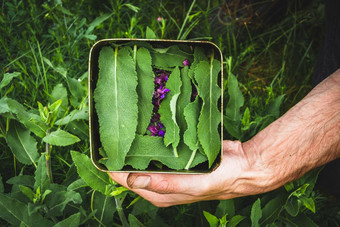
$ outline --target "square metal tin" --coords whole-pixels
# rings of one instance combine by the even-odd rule
[[[222,159],[223,151],[223,56],[221,51],[218,46],[211,42],[207,41],[197,41],[153,39],[120,39],[104,39],[97,42],[91,48],[89,56],[88,75],[89,122],[90,153],[92,162],[98,170],[106,172],[140,172],[167,173],[190,174],[199,174],[211,172],[213,170],[219,165]],[[146,42],[154,46],[167,48],[172,45],[181,44],[185,44],[192,47],[199,46],[207,50],[211,49],[214,50],[215,58],[221,62],[220,81],[221,92],[220,105],[221,116],[220,133],[221,145],[220,156],[218,156],[210,169],[207,165],[199,165],[196,167],[189,170],[174,170],[168,169],[162,170],[150,168],[142,171],[126,167],[119,171],[109,171],[103,164],[99,163],[100,156],[99,149],[101,144],[99,134],[99,128],[98,117],[94,106],[93,93],[97,82],[99,69],[98,68],[98,63],[99,53],[102,47],[114,44],[124,44],[132,41],[137,42]]]

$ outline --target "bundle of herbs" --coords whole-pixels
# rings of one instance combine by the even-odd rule
[[[221,89],[218,82],[221,70],[221,62],[215,58],[214,48],[205,48],[198,46],[180,43],[169,46],[156,46],[144,41],[120,44],[110,43],[100,48],[98,60],[98,75],[94,92],[95,109],[98,117],[100,141],[101,145],[99,152],[102,157],[99,161],[110,171],[122,170],[126,165],[136,170],[148,170],[150,166],[162,169],[187,170],[201,164],[207,169],[211,168],[214,162],[221,152],[221,141],[220,128],[221,118],[220,105]]]

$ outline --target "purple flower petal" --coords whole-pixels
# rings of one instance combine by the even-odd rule
[[[158,135],[160,137],[164,137],[165,133],[163,130],[159,130]]]
[[[183,62],[184,67],[185,66],[189,66],[190,64],[189,60],[187,59],[186,58]]]

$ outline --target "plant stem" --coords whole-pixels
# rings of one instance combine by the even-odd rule
[[[50,183],[53,183],[53,179],[51,165],[51,145],[47,143],[46,142],[45,151],[46,154],[45,155],[47,176],[48,176]],[[51,130],[47,129],[46,134],[47,135],[51,132],[49,131]]]
[[[175,157],[179,157],[178,156],[177,148],[175,147],[173,147],[173,152]]]
[[[190,166],[192,163],[196,154],[197,149],[193,151],[189,160],[185,168],[187,171],[190,167]]]
[[[125,216],[122,208],[120,199],[115,197],[113,198],[115,198],[116,208],[117,211],[120,219],[122,223],[123,227],[129,227],[128,221],[127,220]]]

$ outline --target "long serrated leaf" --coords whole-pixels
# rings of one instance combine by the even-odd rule
[[[183,136],[184,142],[191,150],[197,150],[199,147],[197,135],[197,129],[198,119],[200,112],[200,106],[198,101],[198,97],[194,100],[195,101],[190,103],[185,107],[184,112],[185,119],[187,123],[187,130],[185,131]]]
[[[106,185],[110,184],[109,177],[106,173],[102,172],[95,168],[89,157],[85,155],[75,151],[71,151],[71,153],[72,159],[75,164],[77,168],[77,171],[80,177],[92,188],[104,194],[106,189]]]
[[[80,141],[80,139],[76,136],[69,133],[63,130],[59,129],[57,130],[52,132],[44,137],[43,140],[46,143],[57,146],[66,146],[71,145],[75,143]]]
[[[130,47],[125,47],[119,50],[117,46],[114,51],[109,47],[105,47],[100,51],[99,60],[99,76],[94,95],[96,109],[98,114],[100,129],[100,139],[105,150],[108,156],[108,160],[106,163],[108,170],[120,170],[124,165],[124,160],[135,136],[135,132],[137,127],[138,111],[137,103],[138,99],[136,90],[137,82],[137,74],[135,70],[133,58],[130,55]]]
[[[186,120],[184,116],[184,110],[187,105],[191,102],[192,86],[190,76],[189,78],[188,73],[189,69],[187,65],[185,67],[181,69],[181,77],[182,81],[181,92],[178,98],[176,112],[176,117],[180,131],[180,136],[182,137],[184,132],[187,128],[187,124]]]
[[[39,158],[39,154],[37,151],[37,143],[35,139],[30,135],[30,131],[17,122],[15,121],[11,121],[10,124],[9,130],[6,135],[6,141],[13,153],[16,157],[21,163],[29,165],[32,164],[36,167],[36,163]]]
[[[239,139],[241,138],[241,116],[240,109],[244,104],[244,98],[242,93],[238,85],[238,83],[237,79],[233,74],[229,74],[228,76],[227,85],[229,97],[229,100],[227,105],[225,109],[225,123],[224,125],[229,134],[230,134],[236,138]]]
[[[176,110],[177,100],[180,94],[182,84],[180,76],[180,71],[177,66],[170,75],[168,80],[166,86],[170,91],[165,97],[161,104],[159,108],[159,112],[161,121],[165,127],[166,131],[164,137],[164,145],[168,146],[172,144],[174,155],[177,156],[177,147],[180,140],[179,127],[177,123],[176,114]]]
[[[143,48],[139,48],[136,54],[136,67],[138,79],[137,91],[138,95],[138,118],[137,133],[143,135],[144,135],[150,122],[151,117],[153,109],[152,100],[154,88],[154,75],[153,70],[151,64],[151,57],[150,53],[147,49],[142,47]]]
[[[194,55],[194,60],[191,65],[190,68],[188,75],[192,80],[195,85],[197,85],[196,80],[195,82],[194,72],[197,65],[200,61],[208,61],[208,60],[207,56],[206,56],[203,48],[199,47],[195,47],[193,57]]]
[[[185,144],[181,143],[179,144],[178,151],[179,158],[176,157],[175,158],[170,147],[165,147],[163,141],[161,137],[143,136],[137,135],[133,143],[129,152],[126,157],[126,164],[131,165],[133,168],[141,170],[146,169],[152,160],[159,161],[164,164],[170,168],[179,170],[184,168],[189,159],[191,155],[191,151]],[[190,167],[193,167],[198,164],[206,161],[206,157],[200,154],[196,154],[195,158]]]
[[[198,84],[198,95],[202,98],[203,102],[198,124],[198,137],[204,151],[208,158],[209,162],[209,167],[211,167],[215,159],[220,152],[220,143],[221,145],[220,136],[218,130],[219,125],[221,120],[221,115],[219,110],[217,107],[218,103],[221,93],[221,89],[217,84],[217,80],[221,67],[220,62],[212,58],[211,59],[210,63],[203,61],[200,62],[195,69],[195,77]]]

